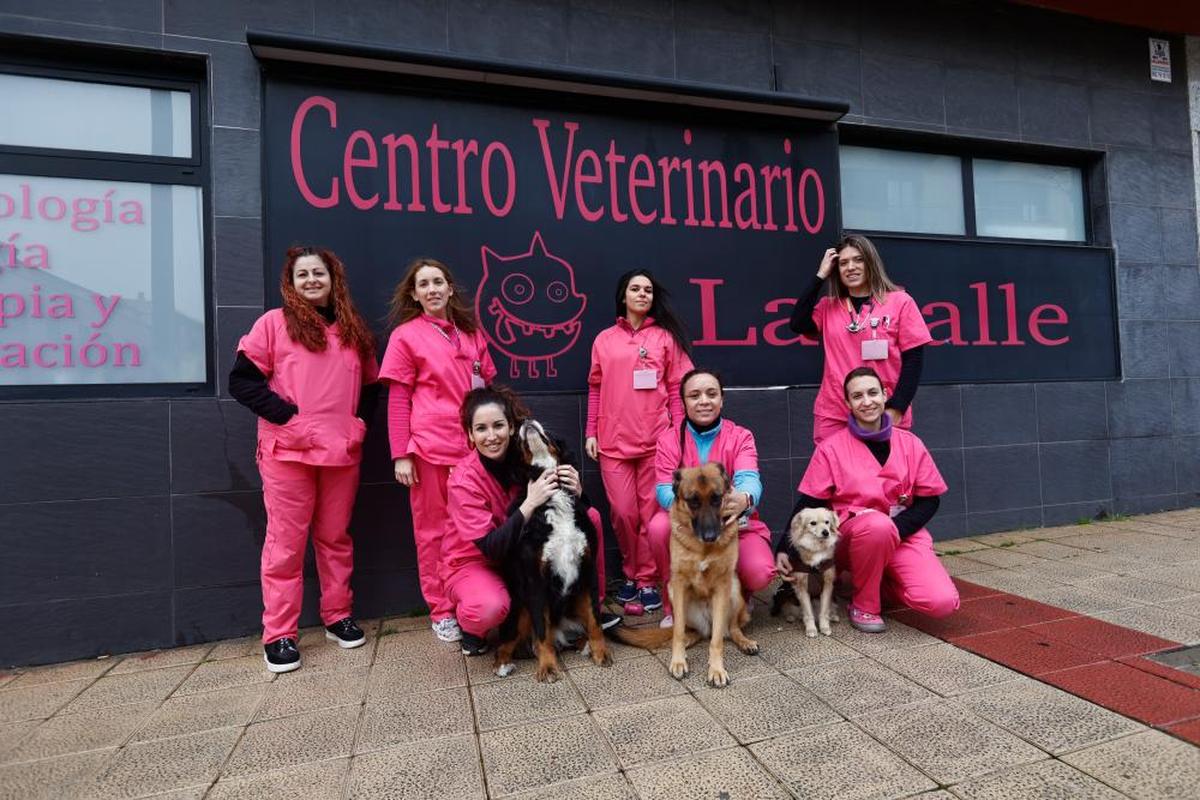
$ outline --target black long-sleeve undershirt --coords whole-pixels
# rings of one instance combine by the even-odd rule
[[[923,367],[923,356],[924,344],[901,352],[901,369],[894,389],[885,406],[903,414],[911,404],[915,396]],[[825,281],[815,275],[798,298],[789,321],[789,327],[793,332],[815,339],[820,339],[820,333],[813,318],[813,314]],[[857,314],[868,299],[867,297],[850,297]]]
[[[940,506],[940,497],[915,495],[910,505],[892,519],[897,528],[899,536],[903,540],[925,527],[935,514]],[[788,523],[803,508],[831,508],[829,500],[814,497],[800,492],[797,501],[788,519]],[[885,464],[890,454],[890,441],[873,442],[863,441],[881,467]],[[792,548],[790,538],[787,534],[787,524],[776,535],[773,545],[774,552],[787,552],[792,559],[797,555]]]

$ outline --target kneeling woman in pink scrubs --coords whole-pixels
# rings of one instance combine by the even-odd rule
[[[911,427],[912,407],[923,365],[923,348],[932,339],[916,301],[890,281],[876,248],[866,236],[848,235],[837,246],[826,251],[817,272],[798,299],[789,324],[793,331],[821,340],[824,353],[823,377],[814,405],[814,441],[819,444],[824,438],[845,427],[848,409],[842,395],[842,379],[852,368],[870,365],[877,371],[888,394],[886,412],[893,424],[906,429]],[[818,298],[826,279],[830,278],[828,296]]]
[[[686,417],[680,426],[668,429],[658,438],[656,454],[656,497],[661,508],[649,523],[649,537],[659,573],[668,582],[670,574],[670,507],[674,501],[673,471],[681,467],[693,467],[712,462],[721,463],[732,479],[733,491],[725,500],[725,516],[739,518],[738,578],[744,593],[750,594],[767,586],[775,574],[769,531],[755,510],[763,497],[755,441],[750,431],[723,417],[723,386],[715,372],[696,368],[684,376],[680,389]],[[662,627],[670,627],[672,621],[670,599],[666,598]]]
[[[267,311],[238,343],[238,356],[229,378],[230,394],[258,415],[257,461],[262,479],[267,525],[261,560],[264,658],[270,672],[288,672],[301,666],[296,634],[303,598],[303,565],[307,540],[311,528],[321,591],[320,614],[329,638],[347,649],[365,643],[365,636],[351,618],[353,549],[348,527],[358,485],[361,449],[374,401],[377,374],[373,336],[351,299],[343,266],[334,253],[320,248],[289,248],[281,282],[283,308]]]
[[[522,474],[520,448],[515,439],[520,424],[531,415],[520,399],[508,387],[496,386],[472,390],[466,397],[461,414],[472,451],[452,468],[447,487],[447,528],[442,550],[446,594],[456,606],[464,655],[481,655],[487,651],[486,634],[504,620],[510,608],[510,598],[502,579],[492,564],[506,559],[520,538],[523,526],[560,486],[578,497],[582,494],[582,484],[576,467],[565,464],[527,483],[526,500],[510,515],[507,508],[524,487],[517,476]],[[595,553],[599,585],[604,586],[603,546]],[[621,621],[615,615],[602,613],[601,626],[607,628]],[[588,513],[598,532],[602,530],[599,512],[590,507]]]
[[[851,410],[847,426],[823,440],[818,446],[799,486],[800,498],[793,513],[804,507],[831,507],[839,517],[840,537],[836,558],[839,570],[850,570],[854,593],[849,609],[850,624],[864,632],[882,632],[886,627],[881,615],[881,588],[910,608],[934,617],[947,616],[959,607],[958,591],[933,551],[931,536],[924,527],[934,514],[947,487],[930,454],[917,436],[894,425],[885,410],[888,395],[876,371],[868,366],[850,370],[844,381],[844,397]],[[787,554],[787,538],[782,535],[776,564],[780,574],[790,574],[795,556]]]

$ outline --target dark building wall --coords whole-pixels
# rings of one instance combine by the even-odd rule
[[[1115,246],[1124,382],[924,386],[916,400],[917,424],[951,487],[932,529],[941,538],[1012,528],[1067,523],[1103,512],[1137,513],[1197,504],[1200,489],[1200,284],[1183,45],[1173,39],[1174,84],[1149,83],[1146,32],[995,2],[800,2],[669,0],[404,0],[346,3],[331,0],[42,2],[0,0],[0,32],[208,55],[211,106],[212,245],[216,312],[213,332],[220,396],[204,399],[2,403],[4,455],[0,462],[0,628],[19,632],[0,643],[0,665],[33,663],[256,633],[260,609],[257,568],[264,521],[251,415],[227,397],[224,383],[237,339],[263,310],[259,69],[244,40],[248,28],[769,90],[842,100],[852,107],[845,124],[1101,149],[1105,167],[1091,180],[1095,238]],[[420,607],[405,492],[391,480],[381,413],[368,444],[355,520],[357,612],[364,617]],[[811,451],[811,389],[731,392],[726,413],[756,430],[767,496],[763,513],[773,527],[781,523]],[[535,397],[538,414],[581,446],[584,397]],[[315,621],[315,578],[310,562],[306,621]],[[598,473],[584,473],[592,497],[603,498]]]

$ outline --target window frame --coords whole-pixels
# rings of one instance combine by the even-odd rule
[[[62,51],[54,60],[45,57],[48,41],[24,37],[0,37],[6,53],[0,59],[0,73],[189,92],[191,109],[192,151],[189,157],[163,156],[66,149],[0,145],[0,174],[198,187],[201,192],[201,263],[204,300],[204,356],[206,379],[202,382],[39,384],[0,385],[0,403],[45,400],[216,397],[215,310],[213,263],[213,216],[208,103],[209,89],[205,75],[207,57],[182,54],[139,53],[102,47],[67,47],[55,40],[53,49]]]
[[[839,128],[839,147],[850,146],[951,156],[959,159],[961,165],[964,221],[964,234],[951,234],[865,229],[861,229],[863,233],[881,235],[963,241],[1034,244],[1048,246],[1102,246],[1096,239],[1093,217],[1093,192],[1091,171],[1102,162],[1103,151],[1030,144],[964,137],[924,135],[917,133],[880,130],[872,127],[841,124]],[[974,179],[974,161],[980,159],[1075,168],[1081,171],[1082,197],[1085,239],[1071,240],[986,236],[978,234]]]

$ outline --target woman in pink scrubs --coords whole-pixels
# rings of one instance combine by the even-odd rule
[[[598,461],[622,558],[625,581],[615,597],[631,615],[662,607],[662,600],[656,585],[660,577],[647,536],[648,524],[659,508],[655,495],[655,445],[663,431],[682,422],[684,416],[678,388],[684,374],[692,369],[686,334],[667,303],[667,293],[647,269],[637,269],[620,276],[616,293],[616,323],[598,334],[592,345],[585,446],[588,456]]]
[[[310,527],[321,589],[320,614],[329,638],[345,648],[361,646],[366,638],[351,617],[353,546],[347,530],[358,486],[361,450],[374,393],[363,389],[377,378],[373,336],[350,297],[343,265],[333,253],[321,248],[295,247],[288,250],[281,280],[282,308],[267,311],[239,342],[237,359],[229,378],[230,394],[258,415],[257,461],[262,479],[267,525],[261,560],[264,659],[270,672],[285,672],[300,668],[300,655],[296,644],[303,594],[303,564]]]
[[[460,423],[459,412],[467,392],[490,383],[497,372],[475,317],[462,300],[449,268],[435,259],[417,258],[409,266],[393,295],[390,320],[393,326],[381,366],[380,379],[388,385],[388,427],[396,481],[408,488],[421,591],[429,608],[433,631],[441,641],[459,641],[461,634],[453,603],[444,588],[441,548],[446,531],[447,482],[453,465],[468,454],[468,443]]]
[[[511,514],[508,509],[523,487],[524,468],[518,446],[511,443],[520,425],[531,414],[514,392],[502,386],[471,390],[462,406],[461,419],[473,450],[455,465],[447,485],[448,511],[447,531],[442,548],[446,592],[457,608],[462,634],[462,653],[477,656],[487,652],[486,634],[505,620],[511,601],[501,576],[492,565],[505,559],[519,540],[523,526],[560,486],[578,497],[583,492],[578,470],[567,463],[528,482],[525,500]],[[595,555],[599,586],[604,582],[603,548],[601,543]],[[608,629],[621,621],[615,614],[602,613],[601,626]],[[602,531],[600,515],[593,507],[587,512],[598,533]]]
[[[749,430],[722,416],[723,386],[717,373],[704,369],[694,369],[685,375],[680,386],[686,417],[682,425],[667,429],[658,439],[656,453],[656,495],[660,508],[649,524],[649,537],[659,573],[666,581],[670,574],[670,520],[668,511],[674,501],[673,472],[680,467],[693,467],[712,462],[721,463],[732,479],[734,489],[725,499],[725,515],[739,518],[738,578],[744,593],[748,595],[765,588],[776,574],[769,529],[759,518],[756,508],[763,496],[754,436]],[[669,596],[665,602],[662,627],[671,627],[672,620]]]
[[[911,406],[922,370],[924,346],[932,340],[917,303],[888,279],[882,259],[867,236],[848,235],[835,247],[827,250],[816,274],[799,298],[789,324],[793,331],[822,341],[824,353],[824,372],[814,407],[814,440],[817,444],[846,425],[848,409],[842,395],[842,377],[856,366],[872,366],[880,376],[889,395],[886,412],[895,426],[911,428]],[[836,268],[837,276],[829,282],[828,295],[818,299],[823,285]]]
[[[928,451],[917,436],[895,425],[886,411],[887,393],[878,374],[870,367],[858,367],[848,373],[843,384],[844,397],[850,408],[847,425],[819,443],[799,486],[800,497],[792,514],[805,507],[831,507],[839,517],[840,536],[836,556],[839,570],[849,570],[854,588],[848,614],[851,625],[865,632],[881,632],[886,628],[881,613],[881,588],[910,608],[935,617],[944,617],[959,608],[958,592],[933,550],[931,537],[925,527],[938,508],[940,496],[948,489]],[[790,541],[781,533],[777,547],[777,569],[782,576],[790,573],[797,555],[789,553]]]

